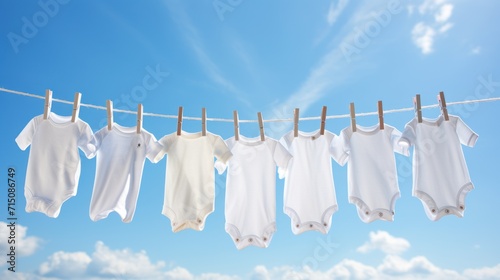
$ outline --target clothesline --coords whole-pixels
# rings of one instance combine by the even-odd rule
[[[451,106],[463,104],[468,104],[488,102],[500,101],[500,97],[493,97],[491,98],[487,98],[471,100],[467,100],[452,102],[447,102],[447,106]],[[3,92],[40,99],[45,99],[45,96],[44,96],[13,90],[0,87],[0,91]],[[152,113],[144,112],[142,116],[160,117],[162,118],[177,119],[178,115],[172,115]],[[385,114],[413,111],[415,107],[409,107],[405,108],[385,110],[382,112]],[[80,103],[80,106],[90,108],[101,110],[106,110],[106,107],[92,104]],[[219,118],[213,118],[207,117],[206,121],[223,122],[233,122],[233,119]],[[333,119],[350,118],[350,114],[342,114],[340,115],[331,115],[326,117],[326,119]],[[264,122],[293,122],[293,118],[286,119],[268,119],[262,121]],[[377,116],[379,112],[373,111],[374,112],[356,113],[356,117],[369,116]],[[73,105],[73,101],[54,98],[51,101],[60,103]],[[118,109],[113,109],[113,112],[117,112],[129,114],[137,114],[137,111]],[[299,121],[316,120],[320,120],[320,116],[316,117],[300,117]],[[439,103],[430,105],[421,106],[421,109],[430,109],[439,107]],[[201,117],[195,117],[183,116],[183,119],[201,121]],[[239,120],[240,123],[248,123],[257,122],[257,120]]]

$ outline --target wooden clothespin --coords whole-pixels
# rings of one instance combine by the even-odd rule
[[[107,110],[107,128],[108,130],[112,130],[113,122],[113,102],[111,100],[107,100],[106,104]]]
[[[384,130],[384,123],[383,106],[382,101],[378,101],[378,110],[379,124],[380,130]]]
[[[265,137],[263,121],[262,114],[261,112],[256,113],[258,114],[258,120],[260,132],[260,137],[261,141],[265,141]]]
[[[206,126],[206,108],[202,108],[202,136],[206,136],[207,129]]]
[[[79,115],[80,106],[81,94],[82,93],[76,92],[75,94],[73,108],[72,114],[72,118],[71,121],[74,122],[75,122]]]
[[[444,92],[441,91],[437,97],[441,110],[443,116],[446,122],[447,121],[449,120],[448,110],[447,112],[447,107],[445,99]]]
[[[238,113],[235,109],[233,112],[234,128],[234,135],[236,141],[239,141],[239,122]]]
[[[177,136],[180,136],[181,135],[182,125],[183,112],[183,108],[181,105],[178,110],[178,115],[177,132]]]
[[[422,119],[421,104],[420,94],[416,94],[413,101],[414,101],[414,108],[417,118],[418,123],[422,123]]]
[[[45,100],[44,112],[43,119],[47,119],[51,111],[52,97],[52,92],[50,89],[46,89]]]
[[[327,110],[327,106],[323,106],[322,109],[321,118],[320,131],[320,135],[324,135],[326,119]]]
[[[353,132],[356,132],[357,128],[356,127],[355,112],[355,108],[354,103],[350,103],[350,113],[351,123],[351,127]]]
[[[137,123],[136,130],[137,134],[140,134],[142,129],[143,115],[143,106],[142,104],[138,104],[137,119]]]
[[[299,108],[295,108],[294,111],[294,137],[298,137],[298,130],[299,114]]]

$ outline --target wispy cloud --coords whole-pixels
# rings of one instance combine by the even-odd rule
[[[349,1],[350,0],[339,0],[337,1],[333,1],[331,2],[327,16],[327,21],[330,26],[334,24],[343,11],[347,5]]]
[[[248,102],[244,96],[243,92],[230,81],[219,68],[208,52],[203,40],[198,31],[198,30],[184,10],[183,7],[176,6],[175,9],[170,6],[175,4],[164,2],[169,11],[171,17],[176,23],[182,34],[187,42],[187,46],[191,48],[202,67],[214,83],[215,83],[227,92],[234,96],[234,94],[241,101],[248,105]]]
[[[453,24],[449,22],[453,12],[454,6],[446,0],[425,0],[422,4],[418,6],[418,10],[421,17],[427,18],[432,15],[432,18],[419,21],[413,28],[411,33],[413,42],[421,51],[424,54],[431,54],[434,50],[434,45],[437,36],[445,33],[453,27]],[[409,6],[410,15],[413,14],[414,6]]]
[[[266,114],[280,119],[292,117],[293,108],[300,107],[302,113],[307,111],[309,107],[322,98],[336,87],[344,83],[350,76],[356,66],[353,64],[349,64],[342,50],[341,46],[338,42],[352,41],[356,36],[360,36],[359,27],[365,26],[368,21],[373,20],[373,11],[382,11],[386,6],[382,3],[375,3],[375,1],[364,1],[350,17],[348,21],[331,41],[332,47],[326,51],[311,70],[309,74],[296,90],[285,101],[279,101],[280,104],[275,104],[273,112]],[[278,123],[271,123],[270,128],[267,132],[273,137],[279,137],[290,127],[288,124]]]
[[[328,38],[334,28],[332,28],[338,20],[341,15],[344,11],[346,7],[349,3],[349,0],[332,0],[326,14],[325,23],[326,23],[322,28],[318,34],[319,34],[313,42],[313,45],[316,46],[325,41],[326,38]],[[335,30],[339,30],[336,27]]]

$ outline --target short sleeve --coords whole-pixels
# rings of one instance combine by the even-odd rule
[[[404,147],[405,145],[407,149],[408,148],[415,144],[416,135],[414,127],[412,124],[415,120],[412,120],[412,121],[406,124],[405,127],[405,128],[399,140],[398,139],[398,144]]]
[[[162,159],[162,150],[163,146],[157,141],[154,135],[148,132],[146,135],[147,135],[147,143],[146,156],[152,163],[156,163]]]
[[[332,134],[332,141],[331,139],[329,150],[330,148],[330,153],[332,157],[339,165],[343,166],[347,163],[349,156],[350,146],[349,141],[350,143],[350,138],[347,132],[347,128],[341,131],[340,136],[335,136],[337,135]]]
[[[217,159],[214,165],[218,173],[219,174],[223,174],[227,168],[228,164],[228,162],[224,162],[218,159]],[[234,145],[234,137],[230,137],[232,138],[227,139],[224,141],[229,150],[232,150],[232,148]]]
[[[106,137],[108,130],[107,132],[107,127],[105,127],[101,129],[94,134],[95,144],[96,150],[97,152],[100,148],[105,137]]]
[[[218,161],[222,162],[222,163],[226,164],[228,160],[232,157],[232,154],[228,147],[221,137],[217,135],[214,135],[213,147],[214,149],[214,155]]]
[[[409,156],[409,145],[402,144],[400,141],[402,134],[399,130],[393,127],[389,127],[391,128],[390,139],[393,150],[393,151],[406,156]]]
[[[93,158],[96,154],[96,141],[92,131],[90,127],[87,123],[81,122],[80,130],[80,134],[78,138],[78,147],[83,151],[87,158]]]
[[[278,167],[284,170],[286,170],[288,166],[288,164],[292,156],[285,148],[282,144],[274,140],[273,141],[275,142],[273,154],[273,158],[275,162]]]
[[[35,133],[37,125],[36,126],[37,120],[38,119],[34,118],[32,118],[16,138],[15,140],[19,148],[24,151],[32,143],[33,137]]]
[[[460,140],[461,144],[471,147],[473,147],[478,139],[478,135],[465,124],[460,117],[457,117],[456,130],[456,132]]]
[[[278,175],[280,179],[282,179],[287,176],[286,175],[287,170],[293,160],[293,156],[290,151],[291,141],[293,141],[293,138],[289,135],[291,135],[291,131],[283,136],[282,136],[278,142],[287,152],[287,153],[291,155],[291,158],[287,164],[287,166],[286,167],[282,167],[278,165]]]
[[[161,146],[162,148],[154,160],[154,162],[158,162],[159,161],[163,158],[165,154],[168,154],[169,150],[172,145],[174,141],[175,134],[170,134],[162,137],[158,142]]]

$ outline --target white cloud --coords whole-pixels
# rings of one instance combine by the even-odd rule
[[[432,280],[449,279],[466,280],[472,275],[481,275],[478,273],[461,274],[455,271],[440,268],[431,263],[427,258],[420,256],[407,260],[397,256],[387,256],[380,265],[376,266],[367,265],[351,259],[345,259],[340,262],[329,269],[324,271],[315,270],[307,266],[301,268],[285,267],[278,267],[271,269],[261,266],[258,267],[259,273],[255,273],[256,267],[254,273],[250,279],[254,280],[261,279],[306,279],[325,280],[329,279],[352,280],[414,280],[421,279]],[[485,268],[485,276],[494,275],[495,271],[487,271],[489,268]]]
[[[80,252],[68,253],[60,251],[49,256],[47,261],[41,264],[39,268],[39,274],[47,276],[65,278],[71,278],[80,277],[85,274],[87,267],[91,261],[91,258],[84,252]]]
[[[148,256],[145,251],[134,252],[129,249],[116,250],[112,250],[105,245],[104,243],[100,241],[96,243],[95,251],[92,255],[92,261],[89,265],[88,270],[93,274],[100,276],[106,276],[134,278],[155,278],[160,277],[162,268],[165,266],[165,262],[159,262],[155,264],[151,263]]]
[[[437,279],[435,280],[444,279],[465,279],[467,278],[455,271],[440,268],[431,263],[425,256],[418,256],[408,260],[406,260],[398,256],[388,256],[383,260],[382,264],[377,267],[379,274],[385,279],[426,279],[430,280]]]
[[[446,32],[453,27],[453,24],[451,23],[447,23],[443,25],[439,28],[439,33],[444,33]]]
[[[432,52],[433,50],[434,36],[435,38],[436,33],[434,29],[423,22],[420,22],[416,25],[415,25],[412,31],[412,38],[414,42],[415,45],[420,48],[423,54],[428,54]]]
[[[410,244],[406,239],[402,238],[395,237],[384,231],[379,231],[375,232],[370,232],[369,236],[370,240],[363,245],[357,248],[357,251],[361,253],[367,253],[374,250],[379,250],[387,254],[400,254],[409,249],[410,248]]]
[[[478,269],[466,269],[463,274],[469,279],[487,280],[488,279],[498,279],[500,275],[500,264],[497,265],[493,267],[486,267]]]
[[[6,270],[1,272],[0,273],[0,279],[19,280],[54,280],[54,278],[47,278],[31,273],[21,272],[19,271],[13,272]]]
[[[15,225],[16,234],[15,237],[15,244],[11,244],[8,243],[9,238],[11,229],[7,226],[10,224],[4,222],[0,222],[0,251],[2,254],[2,258],[6,257],[2,252],[8,252],[8,249],[13,245],[16,247],[16,256],[29,256],[33,254],[40,246],[42,239],[34,236],[27,236],[27,232],[28,228],[19,224]],[[3,260],[1,266],[5,263]]]
[[[94,253],[90,256],[83,252],[57,252],[48,257],[47,261],[41,264],[37,274],[28,273],[0,274],[0,279],[31,279],[35,280],[56,279],[65,279],[69,278],[86,280],[117,279],[156,279],[179,280],[232,280],[243,279],[262,280],[285,279],[313,279],[380,280],[400,280],[435,279],[480,280],[497,279],[500,274],[500,264],[492,267],[485,267],[477,269],[465,269],[463,273],[438,267],[424,256],[416,256],[408,260],[394,254],[400,253],[408,249],[410,245],[406,239],[395,237],[384,231],[378,231],[369,233],[369,241],[359,248],[358,251],[365,252],[377,249],[388,254],[377,266],[367,265],[353,259],[344,259],[326,270],[319,270],[306,266],[302,267],[282,266],[271,268],[261,265],[256,266],[247,277],[217,273],[203,273],[196,275],[184,268],[178,266],[167,270],[163,262],[152,263],[145,251],[134,252],[129,249],[112,250],[101,242],[97,242]]]
[[[354,260],[344,259],[327,272],[332,279],[374,279],[377,277],[378,273],[376,269],[370,266],[368,266]]]
[[[347,5],[349,1],[350,0],[338,0],[336,6],[334,0],[330,5],[329,10],[327,16],[327,21],[330,26],[334,24],[337,20],[340,15]]]
[[[251,276],[251,279],[254,280],[271,280],[269,273],[269,272],[265,266],[261,265],[255,267]]]
[[[197,280],[239,280],[240,278],[236,276],[225,275],[217,273],[204,273],[194,279]]]
[[[435,15],[435,18],[436,22],[441,23],[447,22],[451,16],[453,11],[454,6],[453,5],[448,3],[441,6],[439,10]]]
[[[350,78],[355,69],[354,65],[349,63],[351,59],[349,53],[344,53],[345,42],[353,42],[364,41],[363,45],[358,44],[355,48],[357,52],[366,47],[373,38],[368,38],[368,40],[359,40],[359,37],[366,36],[362,29],[366,27],[368,22],[374,22],[374,15],[378,15],[375,11],[384,11],[387,7],[387,3],[383,3],[378,1],[363,1],[356,12],[351,16],[348,21],[337,34],[342,34],[332,39],[332,45],[335,46],[322,55],[318,61],[310,71],[307,77],[293,93],[285,101],[279,100],[273,107],[273,111],[265,114],[274,118],[282,119],[291,118],[294,108],[300,107],[300,113],[302,114],[308,110],[310,106],[323,97],[333,88],[340,85]],[[278,122],[273,122],[267,131],[271,137],[280,137],[291,125]]]
[[[414,26],[411,33],[413,42],[421,51],[424,54],[429,54],[433,52],[434,45],[436,37],[440,34],[444,34],[452,28],[453,24],[449,22],[453,12],[454,6],[446,0],[425,0],[422,4],[418,6],[418,10],[423,19]],[[433,15],[432,19],[428,18]],[[413,5],[411,9],[413,10]]]
[[[418,9],[420,13],[420,14],[424,14],[435,11],[437,9],[447,1],[445,0],[425,0],[419,7]]]
[[[166,279],[171,280],[190,280],[194,279],[193,275],[186,269],[181,267],[177,267],[168,271],[164,274]]]
[[[59,251],[49,256],[47,260],[40,265],[38,271],[38,275],[32,275],[25,279],[41,279],[48,276],[52,279],[87,279],[91,280],[100,279],[118,278],[133,279],[202,280],[235,280],[240,278],[236,276],[216,273],[203,273],[196,276],[186,269],[181,267],[175,267],[169,270],[165,269],[165,262],[152,263],[145,251],[134,252],[129,249],[112,250],[99,240],[91,257],[86,252],[67,252]]]

